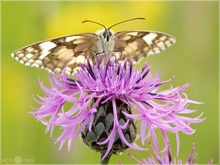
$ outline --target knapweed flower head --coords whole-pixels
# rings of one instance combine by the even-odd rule
[[[61,127],[63,131],[61,135],[55,140],[60,143],[60,150],[66,141],[68,141],[68,149],[70,150],[71,142],[81,135],[84,143],[95,150],[101,152],[103,159],[107,156],[122,151],[127,148],[132,148],[138,150],[144,150],[138,146],[134,142],[139,131],[142,144],[151,136],[158,151],[158,142],[155,129],[159,129],[164,137],[167,138],[166,132],[171,132],[176,134],[178,143],[178,132],[182,132],[186,134],[193,134],[194,130],[190,127],[191,123],[197,123],[203,121],[200,116],[193,118],[185,116],[196,111],[188,109],[188,104],[199,104],[199,102],[193,101],[188,99],[186,94],[182,92],[189,86],[187,84],[182,86],[168,89],[163,91],[158,91],[159,87],[171,81],[173,78],[166,81],[160,81],[158,72],[154,78],[150,73],[150,69],[146,63],[140,71],[133,67],[132,61],[125,61],[122,63],[116,63],[112,60],[108,60],[106,64],[102,64],[100,60],[93,67],[88,59],[85,66],[82,65],[75,75],[75,79],[71,77],[66,76],[65,71],[61,74],[58,73],[50,75],[51,88],[45,87],[41,81],[40,85],[45,95],[44,97],[39,96],[37,101],[41,106],[38,108],[32,108],[36,111],[31,113],[40,121],[47,126],[46,131],[50,131],[52,136],[55,126]],[[136,128],[136,121],[140,121],[141,125],[139,130]]]
[[[133,156],[133,155],[129,153],[128,155],[134,160],[136,161],[138,165],[159,165],[157,164],[164,165],[196,165],[196,161],[198,154],[199,153],[195,153],[194,155],[195,145],[193,142],[192,147],[189,156],[185,164],[182,160],[175,157],[173,158],[171,153],[170,146],[169,144],[165,145],[168,146],[159,154],[154,150],[152,145],[150,144],[153,151],[154,151],[155,157],[151,156],[146,159],[143,158],[142,161],[140,161]],[[208,164],[209,165],[211,165],[213,161],[211,159]],[[119,164],[121,165],[120,162]]]

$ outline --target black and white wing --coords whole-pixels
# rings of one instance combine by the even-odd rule
[[[143,57],[147,57],[148,55],[155,54],[159,53],[163,51],[168,47],[175,43],[175,38],[167,34],[159,32],[143,31],[122,31],[117,33],[116,32],[115,51],[121,52],[121,57],[120,57],[122,60],[127,59],[133,59],[134,61],[138,61]]]
[[[33,44],[20,49],[12,53],[12,57],[13,57],[21,63],[28,66],[32,66],[51,71],[57,70],[58,72],[62,72],[65,67],[68,74],[72,74],[81,62],[83,65],[89,56],[93,64],[95,56],[91,54],[91,51],[96,52],[97,47],[95,42],[96,34],[92,33],[84,33],[82,34],[66,36],[49,40],[44,41]]]

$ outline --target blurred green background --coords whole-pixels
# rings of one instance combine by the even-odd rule
[[[219,6],[218,2],[192,2],[188,1],[182,2],[169,1],[165,2],[123,1],[117,2],[113,1],[99,2],[86,1],[76,2],[13,2],[1,2],[1,28],[2,40],[1,63],[2,86],[1,115],[1,162],[7,164],[13,164],[15,157],[21,157],[21,163],[44,164],[63,164],[68,163],[75,164],[92,163],[94,164],[99,163],[99,154],[92,151],[84,145],[80,139],[72,143],[71,152],[67,152],[67,145],[65,145],[61,151],[58,151],[59,144],[54,144],[54,138],[58,137],[61,129],[57,128],[52,138],[45,134],[45,127],[32,116],[27,113],[31,111],[30,106],[38,107],[32,97],[32,95],[43,95],[38,83],[39,78],[47,85],[49,85],[48,80],[49,73],[47,71],[29,67],[22,65],[11,57],[11,53],[15,50],[22,47],[35,42],[64,35],[86,32],[94,32],[102,27],[94,24],[81,24],[81,21],[88,19],[96,21],[108,26],[123,20],[136,17],[145,17],[147,21],[136,21],[122,24],[113,28],[114,31],[129,30],[152,30],[164,32],[175,36],[177,40],[176,44],[169,48],[164,52],[158,55],[152,56],[143,60],[138,67],[142,66],[144,62],[148,62],[154,75],[159,68],[161,80],[165,80],[173,76],[176,78],[170,83],[174,86],[182,85],[187,83],[191,84],[186,91],[190,99],[192,99],[204,102],[202,105],[190,106],[190,108],[199,110],[192,116],[194,117],[202,112],[207,119],[202,123],[191,125],[196,131],[195,135],[188,136],[180,133],[181,143],[179,158],[185,162],[188,158],[192,143],[196,142],[196,151],[199,155],[197,159],[197,164],[207,164],[211,158],[215,164],[219,164],[219,126],[218,93],[219,89],[218,84],[219,77],[218,68],[218,35],[218,16]],[[112,156],[110,163],[116,164],[119,161],[124,164],[128,163],[131,164],[136,163],[125,153],[129,152],[139,159],[147,157],[153,153],[150,151],[141,152],[128,149],[124,154]],[[175,147],[175,136],[170,134],[172,152],[174,157],[176,152]],[[162,140],[160,134],[158,134],[160,141]]]

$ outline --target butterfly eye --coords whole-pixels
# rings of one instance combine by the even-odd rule
[[[103,37],[106,38],[107,38],[107,34],[106,29],[103,33]]]
[[[103,33],[103,37],[108,41],[110,40],[108,39],[112,36],[112,32],[108,29],[106,29]]]
[[[112,32],[110,30],[109,33],[109,37],[112,36]]]

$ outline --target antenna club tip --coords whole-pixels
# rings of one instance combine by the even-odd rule
[[[143,17],[138,17],[140,18],[136,18],[138,19],[147,20]]]
[[[88,20],[85,20],[80,23],[83,23],[88,22]]]

